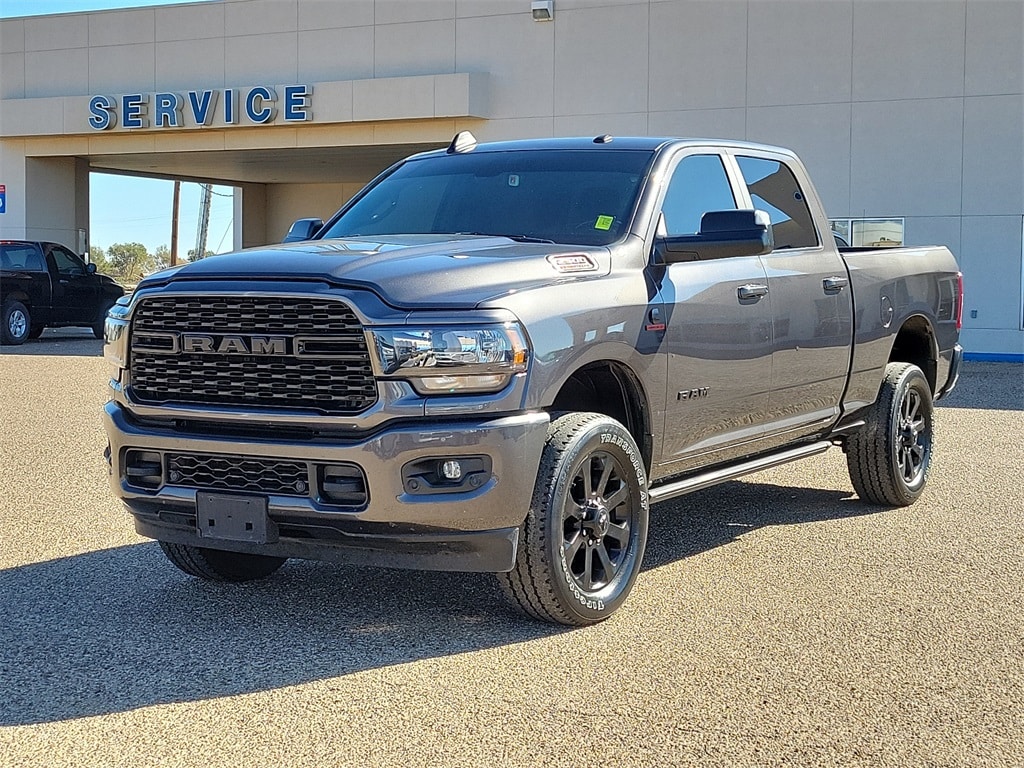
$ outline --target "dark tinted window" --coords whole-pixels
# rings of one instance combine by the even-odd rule
[[[37,247],[33,244],[16,244],[0,244],[0,268],[12,270],[43,271],[42,259]]]
[[[81,259],[65,249],[60,247],[55,247],[50,251],[59,273],[67,275],[82,275],[86,273],[85,264]]]
[[[786,165],[777,161],[750,157],[737,157],[738,162],[747,185],[755,208],[767,212],[771,217],[776,248],[796,248],[817,246],[818,241],[808,205],[793,173]]]
[[[652,153],[643,151],[607,150],[533,150],[445,155],[406,162],[371,189],[323,233],[323,237],[349,237],[375,235],[476,233],[534,237],[568,243],[605,245],[623,237]]]
[[[684,158],[675,169],[667,191],[662,211],[665,218],[666,234],[670,236],[695,234],[699,231],[701,218],[705,212],[736,209],[736,202],[721,158],[716,155],[696,155]]]

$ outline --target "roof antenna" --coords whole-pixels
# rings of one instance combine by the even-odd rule
[[[613,139],[612,135],[605,134],[597,136],[593,139],[593,143],[598,144],[605,144],[610,143]]]
[[[470,131],[460,131],[454,137],[446,151],[447,154],[470,152],[476,147],[478,142]]]

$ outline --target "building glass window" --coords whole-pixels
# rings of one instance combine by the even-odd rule
[[[898,247],[904,245],[904,218],[845,218],[830,220],[830,225],[833,232],[839,235],[852,247]]]

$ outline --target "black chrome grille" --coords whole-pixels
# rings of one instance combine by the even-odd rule
[[[319,299],[264,297],[205,296],[200,298],[178,297],[157,297],[145,299],[136,310],[132,330],[231,333],[277,334],[282,333],[293,335],[309,333],[334,336],[348,332],[362,335],[362,328],[358,319],[346,304],[336,301]]]
[[[242,491],[305,497],[309,495],[310,485],[309,468],[306,462],[245,458],[198,454],[167,454],[167,480],[173,485],[203,489]]]
[[[360,412],[376,403],[377,391],[362,327],[354,312],[342,302],[321,299],[219,296],[215,297],[157,297],[141,300],[132,320],[131,392],[138,401],[155,404],[223,405],[275,409],[311,410],[343,416]],[[286,337],[276,354],[246,354],[236,346],[228,351],[180,351],[168,337],[182,334],[204,334],[215,340],[229,334],[244,341],[253,337]],[[157,346],[149,333],[164,337]]]

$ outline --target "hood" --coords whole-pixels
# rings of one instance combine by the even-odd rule
[[[397,308],[472,307],[495,297],[569,279],[607,274],[610,263],[608,249],[601,248],[518,242],[505,237],[444,235],[402,235],[300,242],[222,254],[150,275],[139,287],[191,280],[219,280],[316,281],[373,291],[385,302]],[[584,253],[597,268],[578,273],[559,271],[548,257]]]

